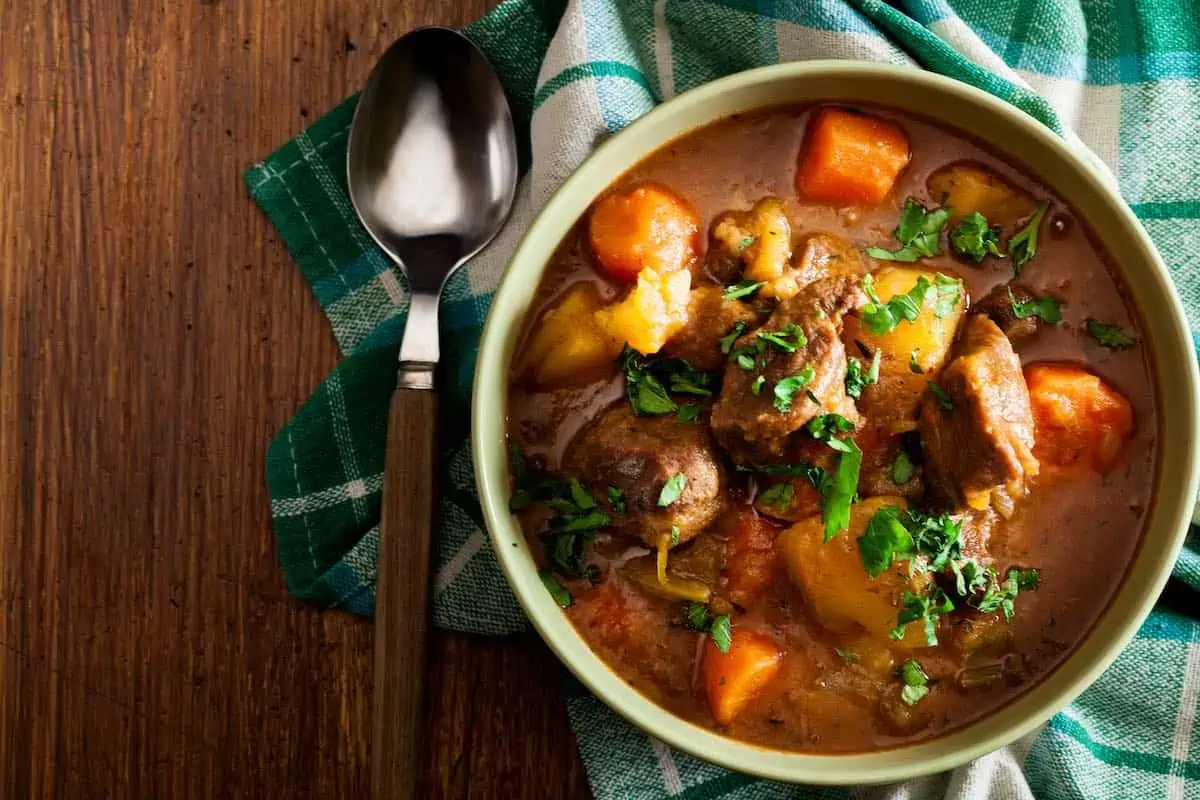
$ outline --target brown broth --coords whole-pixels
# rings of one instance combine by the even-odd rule
[[[614,183],[614,189],[648,180],[670,186],[696,206],[705,230],[716,215],[728,209],[745,209],[766,194],[784,199],[792,222],[803,233],[826,231],[863,246],[895,247],[891,234],[906,196],[932,204],[924,185],[932,170],[964,158],[981,163],[1038,198],[1052,200],[1036,257],[1021,280],[1036,290],[1052,292],[1064,300],[1062,324],[1016,346],[1023,363],[1049,360],[1082,363],[1124,394],[1133,406],[1136,429],[1117,467],[1105,475],[1091,474],[1064,482],[1036,483],[1011,519],[999,523],[989,548],[997,563],[1039,567],[1042,581],[1037,591],[1022,593],[1011,625],[1014,657],[1024,660],[1023,680],[965,691],[949,679],[961,665],[948,645],[918,651],[923,667],[940,682],[914,709],[921,723],[908,726],[882,723],[877,703],[899,691],[895,678],[882,679],[836,655],[836,647],[870,647],[833,636],[808,616],[803,599],[782,568],[762,598],[734,625],[766,630],[787,648],[782,671],[745,715],[724,728],[713,720],[696,675],[699,635],[678,625],[679,603],[651,597],[606,568],[639,543],[601,534],[595,545],[595,559],[607,575],[595,590],[583,584],[568,615],[600,656],[636,689],[672,712],[731,737],[781,749],[834,753],[874,750],[939,735],[990,713],[1047,675],[1083,639],[1113,595],[1134,555],[1151,503],[1156,471],[1156,410],[1151,365],[1144,347],[1112,352],[1099,346],[1083,330],[1090,316],[1139,332],[1141,328],[1116,276],[1078,218],[1046,187],[961,135],[921,120],[879,109],[871,112],[897,121],[909,135],[913,158],[886,202],[871,209],[838,209],[797,199],[792,182],[809,109],[783,108],[732,118],[691,133],[656,152]],[[509,434],[540,466],[556,471],[570,442],[597,414],[621,398],[623,381],[617,374],[580,388],[537,391],[514,374],[509,393]],[[598,273],[585,252],[578,226],[566,235],[540,286],[526,325],[525,339],[544,310],[555,305],[565,288],[580,281],[596,282],[605,298],[615,299],[621,289]],[[977,298],[1010,279],[1009,262],[988,260],[978,268],[945,254],[924,260],[924,265],[963,278],[970,297]],[[616,606],[637,623],[622,635],[599,634],[593,625]],[[539,517],[522,520],[536,550]]]

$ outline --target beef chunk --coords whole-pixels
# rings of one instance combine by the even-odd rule
[[[974,310],[988,316],[1013,343],[1035,335],[1043,321],[1034,315],[1023,319],[1017,318],[1013,311],[1012,304],[1013,297],[1017,302],[1029,302],[1037,297],[1028,287],[1018,283],[1010,283],[997,286],[976,304]],[[1012,299],[1008,294],[1012,291]]]
[[[1019,361],[1008,339],[990,318],[974,313],[968,320],[958,354],[939,376],[938,383],[954,406],[948,409],[943,406],[944,401],[931,391],[922,399],[919,426],[924,448],[928,480],[936,493],[955,506],[962,504],[979,511],[992,506],[1004,516],[1011,515],[1015,500],[1025,493],[1028,480],[1038,474],[1039,465],[1032,452],[1034,429],[1029,396]]]
[[[766,463],[782,461],[788,451],[788,438],[819,413],[839,413],[854,421],[858,415],[845,393],[846,354],[841,339],[843,314],[864,302],[855,277],[835,276],[809,284],[797,296],[781,302],[769,319],[758,331],[749,332],[735,342],[732,355],[726,367],[722,389],[711,415],[713,434],[736,463]],[[766,342],[749,370],[735,357],[741,348],[754,353],[758,334],[786,332],[791,324],[801,329],[807,341],[792,353]],[[776,407],[775,387],[782,380],[803,374],[810,369],[813,377],[791,397],[790,409],[783,411]],[[757,394],[752,390],[757,381],[760,389]],[[818,402],[813,402],[806,392],[811,392]]]
[[[687,359],[694,368],[706,371],[719,370],[725,363],[725,357],[720,348],[720,340],[725,336],[740,322],[748,329],[757,326],[758,315],[750,306],[738,300],[723,299],[724,288],[716,286],[703,286],[691,291],[688,308],[688,324],[667,342],[663,349],[665,355]]]
[[[680,530],[679,542],[687,541],[698,533],[716,517],[722,508],[724,477],[707,425],[703,421],[679,422],[674,415],[636,417],[628,404],[622,404],[604,413],[572,444],[564,462],[565,473],[576,476],[597,497],[605,497],[610,486],[623,491],[626,508],[625,516],[614,516],[614,530],[641,538],[648,546],[655,547],[663,537],[671,537],[673,526]],[[686,484],[679,498],[663,509],[657,505],[665,483],[678,474],[686,475]]]

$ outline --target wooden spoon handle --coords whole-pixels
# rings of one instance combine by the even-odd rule
[[[436,395],[432,389],[396,389],[390,407],[377,571],[374,648],[375,652],[372,759],[372,795],[375,800],[408,800],[415,798],[421,766],[422,729],[424,722],[423,693],[427,643],[430,585],[430,553],[436,470]]]

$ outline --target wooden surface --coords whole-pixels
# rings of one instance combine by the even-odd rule
[[[286,596],[271,534],[262,463],[265,444],[336,361],[336,350],[326,323],[283,247],[241,186],[241,172],[360,84],[381,49],[403,31],[420,23],[460,23],[482,14],[489,2],[294,0],[138,2],[3,0],[0,4],[0,546],[0,798],[361,797],[369,784],[372,635],[370,622],[304,607]],[[585,782],[557,688],[562,669],[535,638],[497,641],[442,634],[434,637],[426,797],[586,797]]]

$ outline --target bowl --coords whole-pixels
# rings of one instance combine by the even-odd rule
[[[953,79],[909,68],[854,62],[832,61],[783,64],[740,73],[699,87],[660,106],[604,143],[571,175],[543,209],[516,250],[492,305],[479,351],[472,410],[473,449],[480,500],[497,559],[530,620],[559,658],[595,695],[628,720],[673,747],[732,770],[772,779],[817,784],[881,783],[943,771],[1005,745],[1039,726],[1079,695],[1114,660],[1145,619],[1167,581],[1191,518],[1200,460],[1191,446],[1197,435],[1197,366],[1184,314],[1165,267],[1145,231],[1105,176],[1060,137],[1008,103]],[[733,740],[672,715],[630,687],[593,652],[545,590],[518,523],[508,510],[509,480],[505,441],[507,382],[510,362],[537,284],[561,239],[600,193],[620,175],[666,143],[726,116],[768,107],[821,101],[873,104],[917,115],[964,133],[1036,175],[1073,207],[1111,255],[1140,314],[1146,346],[1151,348],[1160,414],[1159,460],[1155,500],[1140,547],[1110,605],[1080,645],[1055,670],[1009,704],[978,721],[933,739],[886,750],[842,756],[779,751]]]

